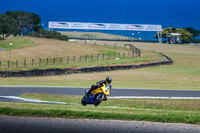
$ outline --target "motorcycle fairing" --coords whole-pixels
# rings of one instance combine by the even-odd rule
[[[86,101],[84,101],[88,104],[94,104],[95,99],[97,95],[96,93],[95,95],[94,95],[87,97]],[[101,97],[102,94],[98,94],[98,98]]]

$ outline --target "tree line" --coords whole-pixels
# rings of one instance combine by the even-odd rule
[[[177,33],[181,34],[180,37],[181,43],[185,43],[196,42],[200,42],[200,40],[199,39],[195,39],[198,35],[199,37],[200,31],[195,29],[196,28],[190,27],[188,27],[183,29],[168,27],[169,28],[161,29],[163,30],[159,33],[162,38],[170,39],[168,38],[173,36],[170,35],[170,33]],[[154,35],[154,37],[158,39],[158,35]]]
[[[38,15],[34,13],[30,13],[22,11],[8,11],[4,14],[0,14],[0,40],[2,40],[11,35],[18,36],[16,35],[23,36],[33,36],[45,38],[51,38],[63,40],[68,40],[68,37],[64,35],[61,35],[61,33],[54,31],[47,31],[43,29],[40,25],[41,21],[41,17]]]

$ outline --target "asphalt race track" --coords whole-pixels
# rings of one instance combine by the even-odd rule
[[[3,133],[199,133],[200,131],[200,126],[198,125],[183,124],[175,123],[164,123],[154,122],[134,121],[128,121],[112,120],[108,120],[86,119],[71,119],[59,118],[33,117],[29,117],[7,116],[1,116],[0,114],[0,132]]]
[[[111,92],[111,93],[110,97],[121,97],[119,96],[128,97],[165,97],[169,98],[174,97],[196,98],[200,97],[200,91],[196,90],[165,90],[147,89],[121,89],[113,88]],[[18,96],[25,93],[44,93],[53,94],[72,95],[84,95],[85,90],[89,88],[82,88],[64,87],[2,87],[4,86],[0,87],[0,96]]]
[[[56,132],[63,133],[83,133],[87,132],[104,133],[126,133],[124,132],[131,133],[154,133],[152,132],[161,133],[163,132],[168,133],[200,133],[200,126],[196,125],[176,123],[162,123],[156,122],[134,121],[107,120],[87,119],[68,119],[62,118],[30,117],[8,116],[4,116],[0,115],[0,133],[16,133],[20,132],[20,133],[24,132],[31,133],[58,133]],[[195,99],[200,99],[200,91],[173,90],[136,89],[116,89],[116,88],[112,90],[110,97],[115,98],[119,98],[123,97],[130,98],[128,97],[143,98],[147,97],[156,98],[172,98]],[[79,95],[83,95],[86,88],[81,88],[59,87],[0,87],[0,102],[25,102],[18,99],[6,98],[8,96],[12,97],[17,97],[25,93],[41,93],[56,94]]]
[[[109,97],[110,98],[164,98],[183,99],[200,99],[200,91],[196,90],[198,91],[190,90],[192,91],[184,90],[165,90],[145,89],[121,89],[113,88]],[[8,96],[20,96],[21,94],[28,93],[44,93],[53,94],[72,95],[84,95],[85,90],[89,88],[83,88],[63,87],[2,87],[4,86],[0,87],[0,102],[23,102],[19,99],[5,97]]]

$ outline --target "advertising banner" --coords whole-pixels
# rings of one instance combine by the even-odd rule
[[[122,30],[139,31],[160,31],[162,30],[162,26],[160,25],[153,25],[137,24],[122,24],[106,23],[88,23],[72,22],[61,22],[51,21],[50,20],[48,29],[79,29],[96,30]]]

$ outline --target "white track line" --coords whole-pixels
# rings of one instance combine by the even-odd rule
[[[37,103],[52,104],[67,105],[83,106],[82,105],[82,104],[69,103],[61,102],[45,101],[41,100],[31,99],[22,98],[14,96],[0,96],[0,98],[5,98],[14,100],[18,100],[32,103]],[[115,108],[121,108],[123,107],[111,106],[104,106],[102,107]],[[92,104],[91,106],[93,106]]]
[[[0,96],[0,98],[5,98],[14,100],[18,100],[27,102],[40,103],[56,104],[70,105],[82,105],[80,104],[74,104],[62,102],[58,102],[46,101],[41,100],[31,99],[22,98],[14,96]]]
[[[108,98],[115,99],[129,98],[138,99],[200,99],[200,97],[158,97],[144,96],[113,96]]]
[[[76,104],[61,102],[45,101],[41,100],[31,99],[22,98],[15,96],[0,96],[0,98],[5,98],[9,99],[22,101],[32,103],[36,103],[51,104],[65,105],[69,105],[82,106],[82,104]],[[155,99],[200,99],[200,97],[150,97],[144,96],[146,97],[136,96],[117,96],[113,97],[109,97],[107,98],[114,99],[127,98],[142,99],[146,98],[147,100],[148,98]],[[113,108],[122,108],[124,107],[112,106],[102,106],[100,107]],[[87,105],[90,106],[94,106],[92,105]]]

